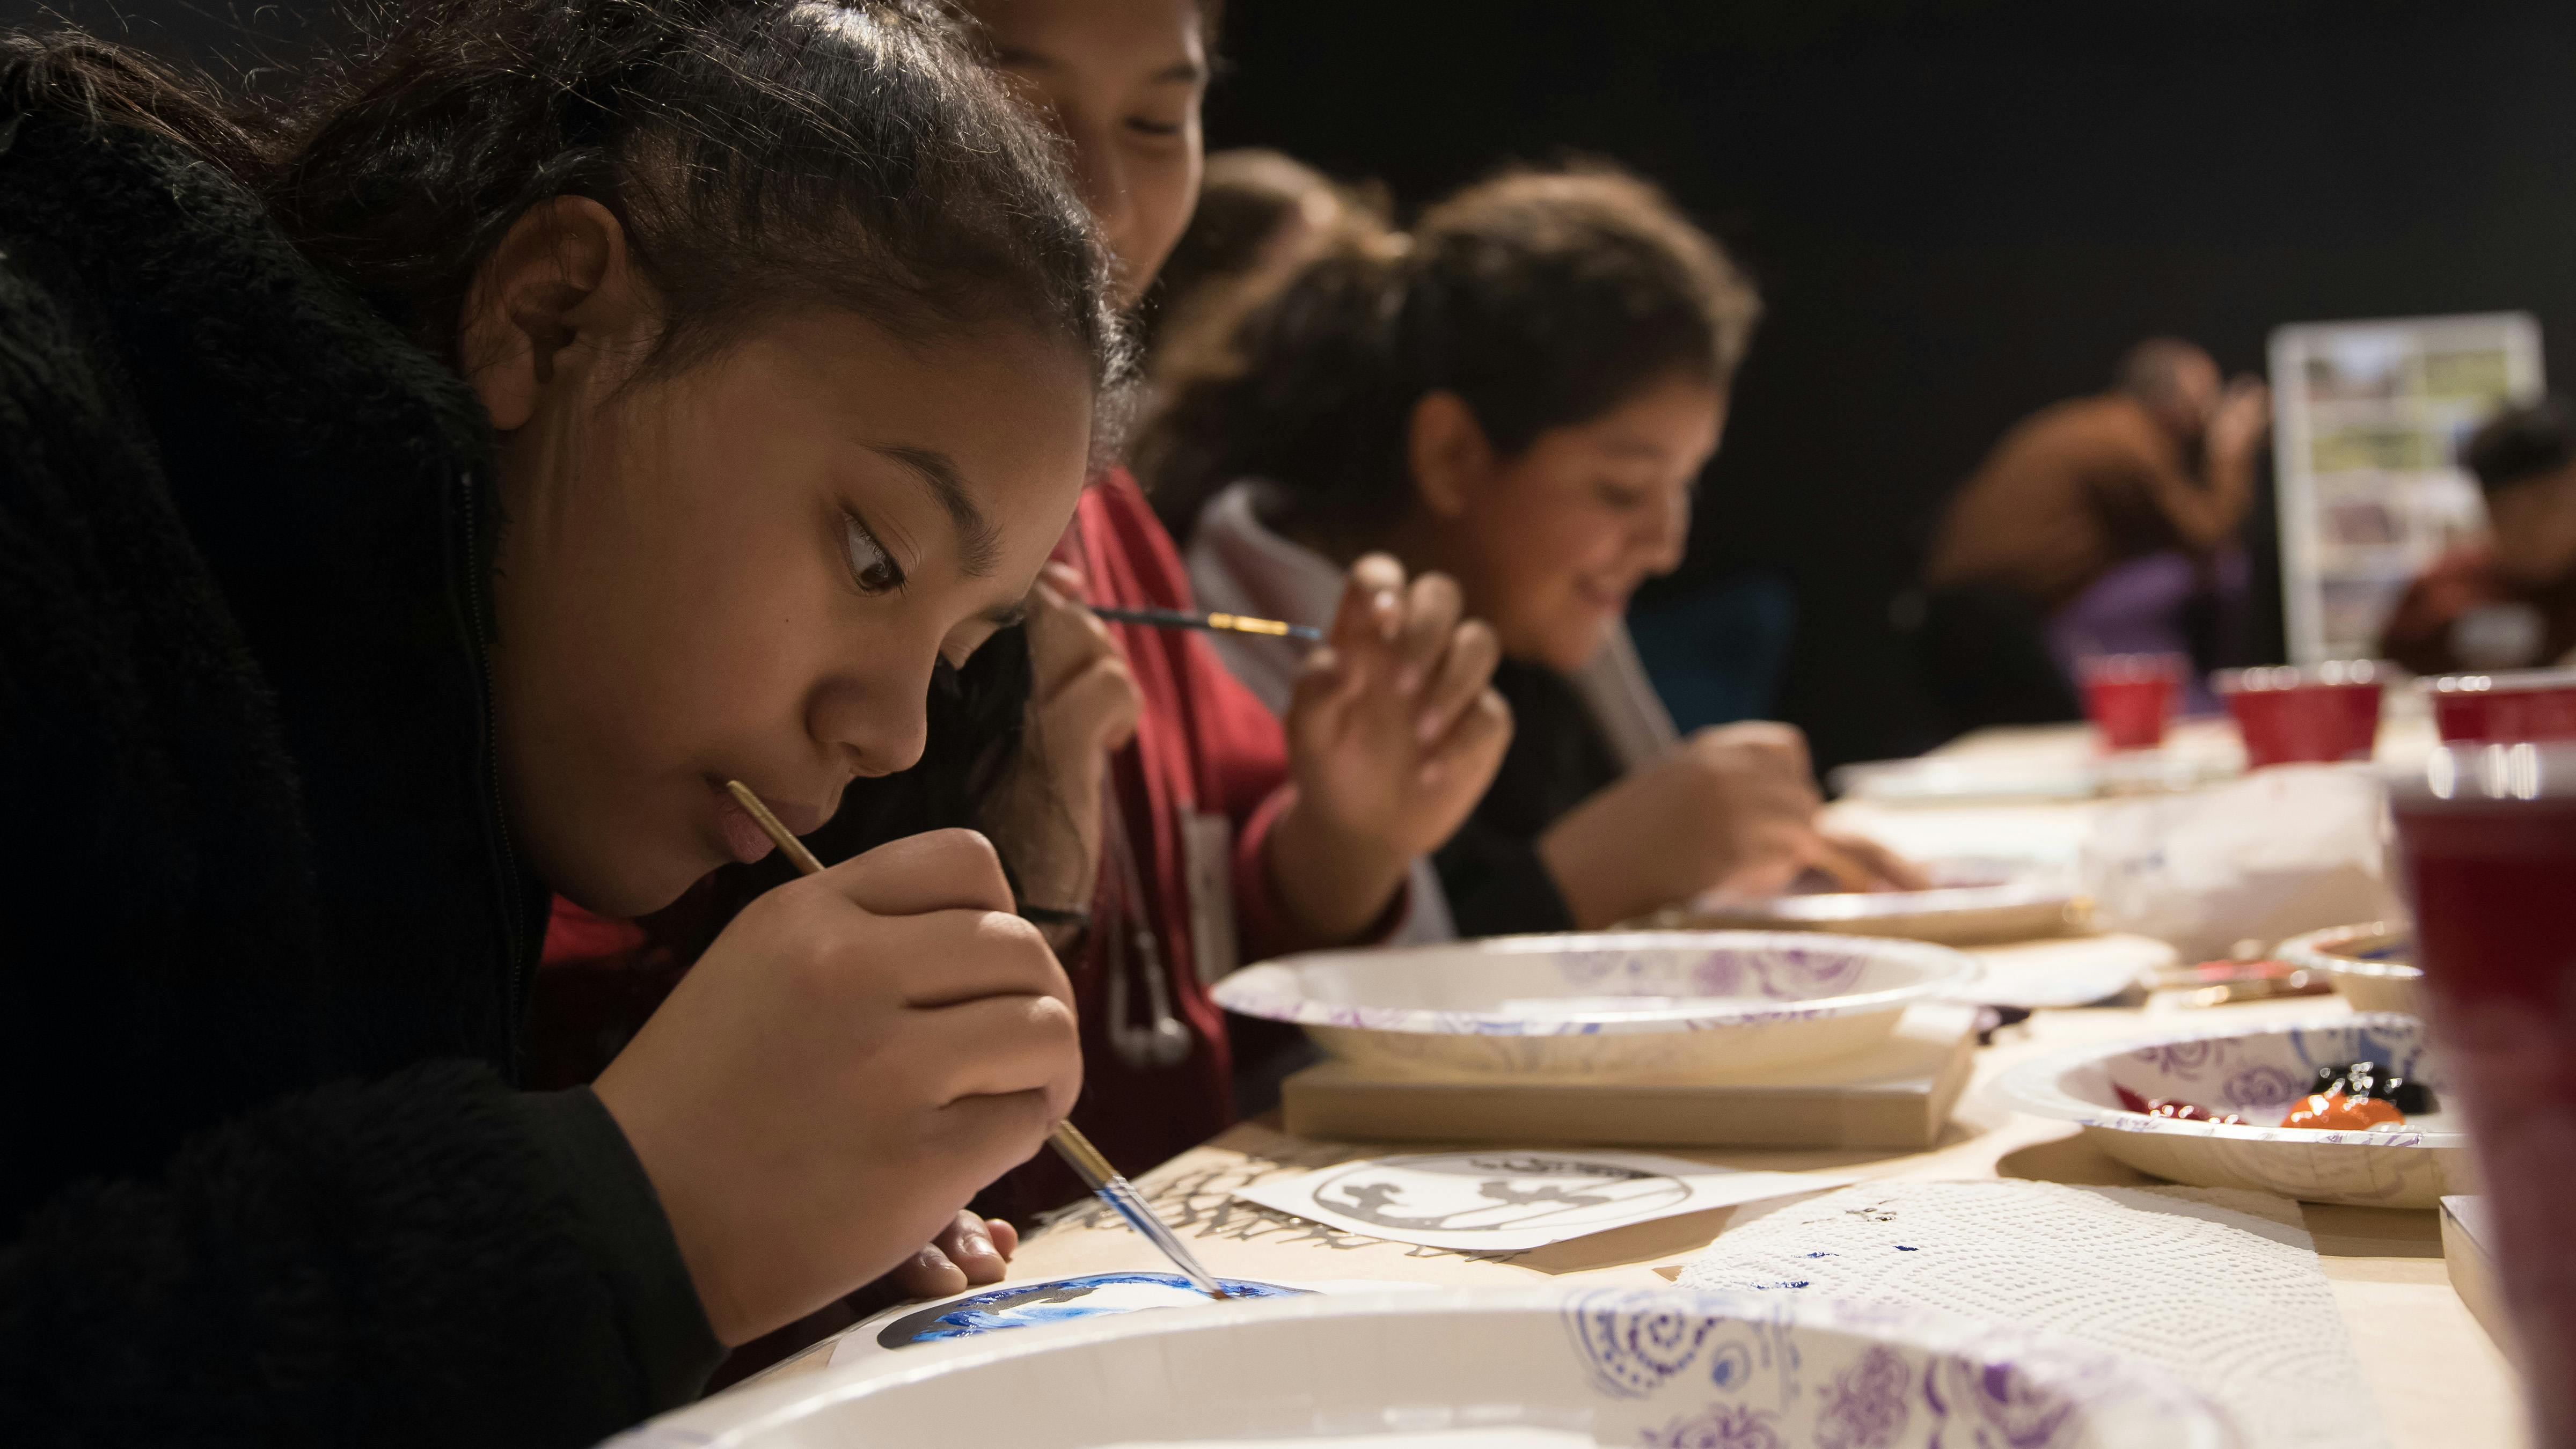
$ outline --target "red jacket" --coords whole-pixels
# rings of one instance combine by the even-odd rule
[[[1276,716],[1225,669],[1204,634],[1113,623],[1142,699],[1136,739],[1112,761],[1111,788],[1139,871],[1172,1010],[1194,1038],[1188,1059],[1168,1068],[1131,1065],[1111,1047],[1107,1019],[1112,933],[1129,925],[1116,904],[1116,867],[1106,848],[1089,943],[1078,960],[1068,961],[1082,1024],[1086,1079],[1073,1120],[1123,1172],[1139,1173],[1203,1141],[1233,1123],[1232,1053],[1222,1013],[1209,998],[1196,959],[1183,822],[1193,812],[1227,821],[1235,964],[1298,947],[1267,868],[1267,831],[1291,798],[1283,731]],[[1058,555],[1083,570],[1091,605],[1193,609],[1186,566],[1130,474],[1116,468],[1086,489]],[[1007,1177],[985,1201],[998,1216],[1024,1215],[1077,1199],[1084,1189],[1062,1165],[1044,1156]],[[1149,1000],[1140,979],[1126,986],[1128,1019],[1143,1025]],[[1124,969],[1138,972],[1141,958],[1130,948]]]

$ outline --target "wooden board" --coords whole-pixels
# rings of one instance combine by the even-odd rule
[[[2465,1306],[2509,1359],[2515,1357],[2514,1343],[2500,1298],[2494,1262],[2486,1245],[2485,1203],[2475,1196],[2445,1196],[2440,1203],[2440,1235],[2449,1279]]]
[[[1910,1008],[1882,1050],[1750,1080],[1677,1082],[1539,1081],[1378,1074],[1336,1060],[1289,1076],[1283,1087],[1286,1130],[1299,1137],[1339,1141],[1584,1146],[1928,1147],[1937,1140],[1969,1076],[1975,1036],[1973,1009],[1932,1004]]]

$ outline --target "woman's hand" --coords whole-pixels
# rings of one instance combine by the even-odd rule
[[[734,1345],[798,1318],[891,1270],[936,1237],[960,1231],[959,1210],[976,1192],[1036,1152],[1078,1094],[1083,1071],[1069,981],[1034,928],[1017,916],[996,855],[980,834],[950,829],[897,841],[756,899],[722,934],[595,1086],[652,1181],[713,1329]]]
[[[904,1299],[938,1298],[1001,1281],[1019,1243],[1014,1225],[1001,1219],[986,1219],[970,1211],[961,1211],[935,1240],[898,1266],[891,1276],[895,1288]]]
[[[1407,583],[1402,567],[1387,555],[1370,555],[1355,563],[1325,644],[1313,653],[1295,688],[1286,721],[1297,800],[1273,828],[1269,849],[1272,875],[1293,915],[1316,943],[1349,941],[1383,913],[1414,859],[1447,841],[1483,796],[1510,740],[1509,709],[1488,685],[1500,652],[1491,629],[1479,621],[1460,622],[1461,596],[1452,580],[1433,573]]]
[[[1874,889],[1921,879],[1911,867],[1873,844],[1822,834],[1815,823],[1821,804],[1803,735],[1789,725],[1755,721],[1701,730],[1664,758],[1597,793],[1561,818],[1541,836],[1537,849],[1580,927],[1596,930],[1719,889],[1751,896],[1777,895],[1805,868],[1825,869],[1846,889]]]
[[[1026,904],[1061,909],[1085,909],[1093,900],[1101,850],[1102,804],[1109,755],[1134,736],[1142,701],[1128,665],[1109,630],[1083,603],[1084,579],[1071,565],[1048,564],[1029,596],[1027,627],[1034,677],[1026,742],[997,793],[987,821],[1009,852]]]

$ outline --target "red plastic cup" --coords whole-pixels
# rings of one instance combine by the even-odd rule
[[[2429,696],[2438,734],[2446,743],[2469,744],[2576,740],[2576,668],[2454,675],[2425,680],[2420,686]]]
[[[2568,1184],[2576,1179],[2576,1095],[2568,1087],[2576,1065],[2576,745],[2525,743],[2438,748],[2424,771],[2398,780],[2391,794],[2404,884],[2411,899],[2429,1017],[2476,1151],[2495,1233],[2500,1285],[2520,1343],[2540,1446],[2576,1449],[2576,1240],[2566,1232]]]
[[[2151,750],[2161,744],[2189,662],[2184,655],[2170,653],[2093,656],[2079,661],[2079,675],[2086,711],[2107,751]]]
[[[2214,682],[2244,740],[2249,768],[2295,763],[2367,760],[2373,756],[2380,719],[2384,684],[2379,667],[2368,661],[2333,661],[2308,669],[2287,666],[2221,671]]]

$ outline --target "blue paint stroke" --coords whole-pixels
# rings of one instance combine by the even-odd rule
[[[1130,1306],[1090,1305],[1080,1301],[1105,1288],[1123,1286],[1163,1286],[1197,1297],[1199,1292],[1185,1277],[1166,1273],[1127,1272],[1095,1274],[1040,1283],[999,1288],[924,1309],[889,1322],[876,1337],[882,1347],[897,1348],[916,1343],[965,1338],[993,1332],[1086,1318],[1115,1316],[1140,1310]],[[1230,1296],[1244,1299],[1308,1296],[1310,1291],[1266,1283],[1219,1279]]]

